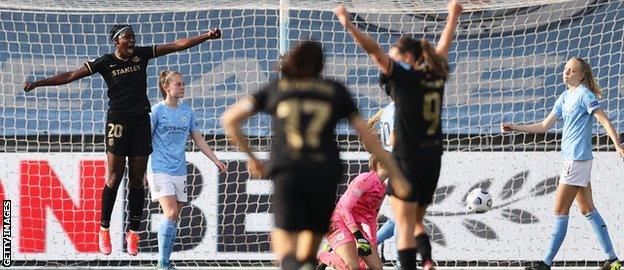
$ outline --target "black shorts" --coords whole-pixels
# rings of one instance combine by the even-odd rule
[[[105,139],[106,151],[119,156],[149,156],[152,152],[151,132],[150,119],[148,114],[142,114],[144,115],[130,116],[107,116]]]
[[[437,187],[440,172],[441,162],[441,156],[436,156],[434,157],[428,157],[409,159],[396,159],[399,167],[407,179],[412,185],[412,189],[409,197],[404,199],[405,201],[416,202],[420,205],[425,206],[431,204],[433,200],[433,196]],[[390,196],[394,194],[392,187],[388,184],[387,188],[387,192]]]
[[[342,172],[325,172],[322,167],[317,170],[300,170],[298,171],[289,169],[276,171],[273,177],[274,185],[273,202],[275,222],[276,227],[290,232],[308,230],[320,233],[326,233],[328,230],[331,216],[335,207],[337,189],[340,176]]]

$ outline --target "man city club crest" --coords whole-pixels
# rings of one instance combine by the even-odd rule
[[[134,56],[132,59],[133,63],[134,61],[135,63],[140,61],[140,58],[138,56]]]
[[[187,122],[187,117],[183,117],[181,118],[182,122]]]

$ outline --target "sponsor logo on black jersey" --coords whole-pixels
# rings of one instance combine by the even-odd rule
[[[128,73],[132,73],[140,70],[140,65],[136,65],[132,66],[119,69],[114,70],[113,69],[111,73],[113,77],[124,74]]]

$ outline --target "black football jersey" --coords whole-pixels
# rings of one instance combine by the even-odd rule
[[[155,57],[156,46],[146,47],[140,47],[138,46],[134,48],[134,55],[125,61],[119,58],[113,53],[104,55],[92,61],[85,63],[91,74],[100,73],[104,79],[108,87],[109,106],[108,115],[116,115],[131,116],[150,113],[150,104],[147,95],[147,78],[146,71],[149,60]]]
[[[387,76],[390,83],[390,93],[395,103],[395,120],[394,129],[396,138],[393,150],[393,156],[401,158],[429,157],[442,154],[442,139],[441,116],[444,92],[444,87],[446,79],[430,71],[426,68],[422,70],[415,70],[408,64],[392,61]]]
[[[272,117],[273,138],[271,153],[271,170],[287,167],[312,167],[328,169],[340,169],[339,152],[335,132],[338,121],[345,118],[349,118],[359,114],[358,110],[346,87],[342,84],[334,81],[318,78],[302,80],[280,79],[265,86],[252,96],[257,110],[269,113]]]

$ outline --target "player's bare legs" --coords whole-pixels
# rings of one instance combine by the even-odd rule
[[[556,194],[556,198],[554,211],[555,215],[561,216],[564,215],[569,215],[569,211],[572,204],[578,192],[579,187],[564,184],[560,183],[557,188]]]
[[[334,253],[340,257],[336,260],[340,260],[340,263],[334,263],[332,266],[335,268],[341,269],[356,270],[361,269],[359,259],[361,259],[366,263],[367,269],[378,270],[382,269],[382,265],[379,254],[376,248],[371,248],[371,255],[359,257],[357,253],[357,249],[354,242],[349,242],[342,245],[335,250]]]
[[[342,245],[335,249],[335,253],[340,256],[340,257],[344,262],[347,269],[351,270],[355,270],[359,269],[359,263],[357,251],[355,244],[355,242],[349,242]]]
[[[391,197],[391,203],[398,229],[397,249],[398,251],[407,250],[411,252],[416,250],[422,257],[426,258],[423,263],[424,270],[433,269],[433,263],[431,259],[431,249],[430,242],[425,230],[423,222],[423,218],[426,212],[427,206],[420,205],[416,202],[410,202]],[[414,253],[413,260],[405,268],[415,268],[415,263],[416,257]],[[404,261],[400,263],[404,266]]]
[[[410,261],[401,261],[401,266],[405,269],[415,269],[416,259],[416,242],[413,236],[415,229],[416,213],[417,203],[404,201],[393,196],[389,198],[395,218],[398,233],[397,244],[397,249],[399,252],[403,252],[407,251],[413,253],[412,257],[410,253]]]
[[[297,260],[302,262],[310,260],[311,258],[315,258],[317,252],[323,236],[323,234],[317,233],[309,230],[305,230],[298,233],[296,245],[296,256]]]
[[[282,229],[275,228],[271,234],[271,241],[273,252],[276,256],[276,260],[281,263],[286,256],[290,254],[294,254],[296,248],[297,240],[297,232],[288,232]]]
[[[322,239],[322,234],[316,233],[311,231],[289,232],[282,229],[276,228],[271,235],[272,248],[277,260],[281,263],[281,269],[298,269],[300,262],[305,262],[315,258],[318,247]]]
[[[317,266],[317,270],[324,270],[327,266],[331,266],[336,269],[348,269],[347,265],[341,257],[336,253],[334,251],[331,247],[332,246],[326,245],[320,253],[318,257],[319,265]]]
[[[165,196],[158,199],[158,201],[160,205],[163,210],[164,217],[165,217],[172,220],[178,220],[181,210],[182,204],[178,202],[177,202],[175,194],[170,196]]]
[[[595,208],[593,201],[591,183],[589,183],[587,187],[580,187],[577,192],[575,199],[578,205],[580,212],[584,215],[586,215],[592,212]]]
[[[416,207],[416,215],[414,233],[413,231],[413,236],[417,236],[426,233],[424,224],[423,223],[423,219],[425,214],[428,207],[429,206],[424,206],[417,204]]]
[[[397,248],[402,249],[415,247],[415,242],[412,236],[415,230],[416,210],[417,206],[417,202],[409,202],[403,201],[393,196],[389,198],[392,206],[393,213],[395,217],[396,226],[398,226],[398,230],[399,236],[397,240]]]
[[[379,270],[383,269],[383,268],[379,253],[378,254],[377,248],[374,248],[370,251],[372,251],[371,255],[367,256],[361,257],[364,261],[368,267],[368,269],[375,270]]]
[[[129,188],[136,188],[143,187],[143,181],[146,170],[147,170],[148,156],[132,156],[128,158],[129,176]]]

